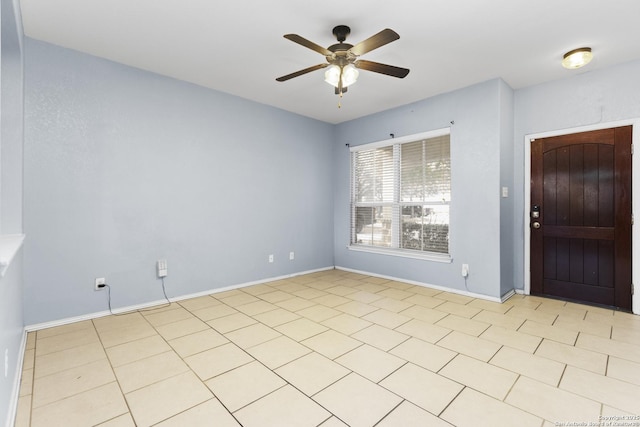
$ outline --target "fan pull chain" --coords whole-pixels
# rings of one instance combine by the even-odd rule
[[[343,78],[344,68],[341,64],[340,68],[339,81],[338,79],[339,85],[338,84],[339,92],[339,98],[338,106],[339,110],[341,107],[341,103],[343,95]]]

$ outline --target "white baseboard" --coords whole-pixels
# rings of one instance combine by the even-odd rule
[[[26,346],[27,334],[26,330],[23,330],[21,342],[18,351],[18,356],[16,362],[16,371],[13,384],[11,398],[10,397],[6,422],[6,426],[10,427],[14,426],[16,417],[22,376],[22,371]]]
[[[338,266],[330,266],[322,268],[299,272],[291,274],[267,278],[219,288],[211,289],[205,291],[168,298],[171,302],[175,302],[179,301],[223,292],[255,285],[276,281],[327,270],[335,269],[376,277],[403,282],[415,285],[495,302],[502,303],[508,299],[516,293],[523,294],[523,291],[518,289],[511,290],[499,298],[471,292],[464,290],[460,290],[437,285],[384,275]],[[25,326],[25,332],[29,332],[78,322],[108,316],[112,314],[107,310],[90,313],[88,314],[35,324]],[[113,314],[121,314],[151,308],[166,303],[166,300],[157,300],[151,302],[112,309]]]
[[[511,290],[501,297],[501,302],[503,303],[516,294],[517,290],[515,289],[513,289]]]
[[[471,292],[464,290],[460,290],[452,288],[415,281],[384,275],[338,266],[334,268],[336,269],[376,277],[403,282],[415,285],[447,292],[495,302],[501,303],[505,301],[513,295],[513,291],[510,291],[500,298]]]
[[[112,309],[112,313],[107,310],[52,321],[29,325],[25,326],[25,331],[29,332],[78,322],[108,316],[112,314],[121,314],[149,308],[167,303],[164,299],[141,304]],[[335,268],[332,266],[300,272],[274,277],[218,288],[208,290],[169,298],[169,301],[174,302],[223,292],[255,285],[294,277],[333,269]]]

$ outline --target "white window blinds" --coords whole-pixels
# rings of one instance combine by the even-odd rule
[[[451,177],[449,135],[432,138],[408,143],[401,145],[401,237],[400,248],[443,253],[448,253],[449,219],[449,204],[451,197],[450,185]]]
[[[385,147],[371,150],[355,152],[355,175],[357,192],[356,198],[359,203],[381,203],[383,202],[392,203],[394,195],[394,170],[393,147]]]
[[[392,139],[388,145],[377,143],[372,148],[356,147],[352,153],[352,202],[351,245],[367,246],[448,254],[449,220],[449,205],[451,197],[450,137],[448,131],[435,136],[404,138],[396,143]]]

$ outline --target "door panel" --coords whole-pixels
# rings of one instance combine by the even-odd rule
[[[627,309],[631,309],[631,126],[623,127],[541,139],[532,141],[531,205],[539,207],[539,218],[531,218],[531,224],[539,223],[539,228],[531,228],[531,294],[554,296]]]

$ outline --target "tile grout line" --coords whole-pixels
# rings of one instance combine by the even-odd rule
[[[207,386],[205,382],[229,372],[247,365],[250,362],[221,373],[210,378],[206,380],[202,380],[198,375],[198,377],[203,384],[210,390],[216,399],[222,404],[225,409],[236,421],[241,427],[242,425],[234,414],[235,413],[260,400],[271,394],[275,393],[276,391],[280,390],[288,385],[292,387],[303,395],[310,399],[330,414],[321,424],[325,422],[333,416],[336,416],[334,414],[310,396],[308,396],[294,385],[292,384],[275,371],[275,369],[272,369],[267,366],[261,361],[253,356],[247,351],[251,348],[264,343],[257,344],[253,346],[246,349],[239,346],[232,341],[230,339],[229,342],[236,346],[239,349],[249,356],[252,360],[258,363],[270,372],[277,376],[284,381],[285,384],[270,392],[246,404],[232,412],[228,408],[225,403],[218,399],[214,392]],[[249,316],[258,323],[263,325],[275,331],[279,332],[274,328],[261,322],[253,316]],[[301,356],[280,366],[281,367],[293,362],[294,360],[298,360],[303,357],[310,353]],[[295,342],[307,348],[306,346],[299,341],[287,336],[287,338],[291,339]],[[210,325],[208,326],[228,339],[225,334],[218,331]],[[326,388],[345,377],[341,377],[341,378],[328,385],[324,388]],[[279,337],[274,337],[274,338],[264,342],[268,342],[276,339]],[[308,349],[312,352],[315,351],[312,349]],[[281,334],[281,336],[286,336],[285,334]],[[285,322],[285,324],[293,321]],[[349,370],[350,374],[353,371]],[[313,335],[315,336],[319,334]],[[312,337],[308,337],[307,339]]]
[[[249,356],[252,361],[258,362],[262,366],[270,372],[281,378],[285,384],[261,397],[236,410],[237,411],[289,385],[327,411],[330,415],[323,421],[320,424],[327,422],[329,419],[336,417],[336,419],[341,419],[330,411],[328,409],[321,405],[312,396],[308,396],[303,392],[277,373],[274,370],[300,359],[310,354],[316,354],[333,362],[346,369],[347,374],[327,385],[322,389],[313,394],[315,395],[335,384],[347,376],[352,374],[355,374],[365,379],[366,380],[401,398],[400,402],[375,423],[378,424],[393,412],[404,402],[410,402],[403,397],[382,386],[379,383],[383,381],[387,378],[397,372],[399,370],[410,363],[414,364],[410,360],[405,360],[404,356],[399,358],[405,362],[387,375],[375,383],[371,380],[345,366],[341,363],[335,360],[369,343],[362,343],[359,339],[356,339],[361,344],[356,347],[332,359],[310,348],[302,342],[308,339],[310,339],[328,331],[333,331],[342,334],[341,332],[321,323],[342,315],[349,315],[361,320],[372,323],[367,327],[360,329],[349,334],[343,334],[344,336],[354,339],[353,335],[373,326],[376,325],[390,331],[399,332],[395,330],[415,318],[413,316],[407,316],[410,319],[399,325],[393,328],[388,327],[375,322],[372,322],[365,318],[367,316],[370,314],[380,312],[382,310],[387,311],[392,314],[405,315],[401,313],[412,307],[422,307],[427,309],[433,309],[449,302],[454,304],[459,304],[463,306],[467,306],[477,299],[471,299],[464,304],[444,299],[436,307],[425,307],[417,304],[414,304],[398,312],[393,312],[380,307],[375,306],[374,303],[380,299],[372,300],[371,302],[365,303],[356,299],[351,298],[350,296],[360,292],[366,292],[377,295],[382,292],[385,292],[386,290],[397,289],[389,286],[386,287],[386,289],[378,289],[377,291],[372,291],[367,289],[375,289],[374,286],[384,287],[386,282],[378,285],[364,281],[368,276],[366,276],[359,279],[353,279],[351,278],[353,276],[338,278],[337,280],[325,281],[328,284],[326,288],[320,287],[316,288],[312,286],[309,286],[310,283],[320,283],[324,281],[321,277],[304,283],[292,281],[289,283],[287,281],[282,281],[281,285],[283,288],[290,284],[289,288],[293,291],[283,291],[276,287],[272,287],[274,290],[286,293],[292,297],[288,299],[299,298],[314,304],[314,305],[306,308],[300,308],[297,311],[288,310],[288,309],[278,306],[275,304],[260,298],[260,295],[254,295],[242,290],[239,291],[246,295],[268,303],[275,307],[272,310],[268,310],[267,312],[273,311],[281,309],[296,315],[303,317],[286,322],[273,327],[266,324],[254,317],[259,314],[265,313],[249,314],[242,312],[246,316],[257,322],[255,324],[260,324],[269,329],[282,334],[269,340],[253,345],[251,347],[241,347],[226,336],[231,333],[254,325],[254,324],[241,326],[240,328],[234,329],[223,333],[220,332],[206,321],[205,321],[194,314],[193,311],[176,302],[179,307],[189,313],[192,317],[207,325],[207,329],[204,330],[212,330],[218,333],[232,344]],[[305,298],[295,295],[292,292],[304,292],[306,289],[314,289],[326,292],[325,289],[330,289],[338,286],[353,287],[353,289],[358,289],[362,287],[366,289],[360,289],[358,292],[352,292],[345,295],[339,294],[327,293],[329,295],[348,299],[353,302],[358,302],[370,306],[371,308],[377,307],[375,310],[362,315],[354,315],[343,311],[319,322],[297,313],[317,305],[335,310],[334,307],[330,307],[313,300],[316,298],[321,298],[321,297],[310,298]],[[277,368],[274,369],[267,367],[264,363],[254,357],[248,352],[251,348],[275,340],[276,338],[285,337],[296,343],[297,344],[309,350],[310,352],[289,361]],[[275,328],[302,318],[319,325],[326,327],[327,329],[300,340],[295,339],[283,334]],[[151,323],[145,314],[139,312],[138,310],[126,314],[131,314],[137,311],[154,330],[155,335],[159,335],[163,341],[171,349],[165,352],[173,351],[182,362],[185,363],[192,373],[194,373],[202,384],[203,383],[216,399],[215,393],[205,385],[205,380],[202,380],[196,375],[194,370],[185,362],[185,359],[179,355],[168,340],[159,331],[157,328],[161,326],[169,325],[181,321],[181,320],[177,320],[161,325],[157,327],[152,324]],[[115,370],[107,353],[102,338],[97,331],[97,324],[92,320],[92,325],[105,354],[108,362],[115,378],[115,382],[118,384],[119,389],[129,412],[128,412],[133,419],[131,409],[125,396],[125,394],[123,393],[117,376],[115,375]],[[424,341],[440,348],[444,348],[438,344],[444,339],[456,330],[449,330],[448,333],[433,343],[427,340],[424,340],[411,334],[405,334],[408,337],[400,343],[394,345],[387,350],[384,350],[375,346],[372,347],[387,354],[393,354],[390,352],[410,339],[416,339],[420,341]],[[582,331],[578,331],[573,340],[573,344],[568,344],[570,347],[595,352],[596,353],[606,355],[605,371],[604,375],[596,374],[606,377],[609,370],[609,362],[611,357],[608,353],[602,353],[602,349],[600,349],[601,346],[599,342],[597,343],[599,350],[588,350],[588,348],[577,347],[577,345],[580,335],[584,333]],[[514,372],[517,376],[515,380],[511,385],[505,396],[501,402],[511,407],[525,412],[544,420],[544,417],[529,412],[510,404],[505,401],[513,391],[513,389],[518,382],[524,376],[520,373]],[[36,353],[35,345],[37,344],[37,331],[36,331],[36,344],[34,344],[33,378],[32,378],[32,392],[31,392],[31,398],[30,417],[32,416],[33,411],[33,398],[35,393],[35,370],[36,370],[36,357],[35,356]],[[574,396],[579,396],[578,394],[559,388],[569,365],[566,363],[563,363],[563,370],[554,388],[568,392],[569,393]],[[466,388],[469,388],[473,390],[476,390],[456,381],[456,383],[462,385],[462,389],[448,403],[438,415],[438,418],[455,401]],[[536,335],[532,335],[525,332],[520,332],[526,335],[541,338],[532,352],[527,352],[535,356],[544,341],[549,339],[544,337],[537,337]],[[224,298],[218,299],[213,297],[213,294],[208,295],[226,306],[236,310],[239,314],[241,311],[236,308],[252,303],[252,302],[243,303],[233,306],[224,303]],[[561,329],[562,331],[571,331],[571,329],[565,329],[564,327],[555,324],[560,320],[560,312],[556,313],[550,326]],[[434,374],[440,375],[439,372],[451,363],[454,359],[461,355],[462,353],[455,351],[455,356],[448,361]],[[497,343],[500,344],[497,351],[489,359],[488,361],[481,361],[486,364],[489,364],[494,359],[499,351],[506,346],[504,344]],[[339,285],[338,282],[343,280],[358,280],[364,282],[358,285],[344,283]],[[531,310],[538,311],[540,313],[553,314],[553,313],[546,313],[546,311],[540,310],[543,307],[544,302],[540,302]],[[481,311],[468,318],[463,316],[465,319],[472,320],[483,312],[492,312],[493,311],[477,307]],[[441,311],[446,314],[436,322],[426,322],[434,325],[441,320],[454,315],[454,313]],[[185,409],[180,412],[172,415],[167,418],[169,419],[179,414],[193,409],[195,407],[203,403],[201,403]],[[515,330],[517,332],[523,327],[527,320],[532,320],[525,317]],[[609,327],[609,338],[601,338],[602,339],[613,340],[613,325]],[[216,375],[213,378],[222,375],[246,365],[246,364],[236,367]],[[482,340],[488,341],[480,336],[468,334],[466,332],[458,331],[459,333],[471,336]],[[504,312],[500,314],[503,316],[519,305],[512,305]],[[592,311],[586,310],[582,316],[582,321],[586,321],[588,315]],[[238,422],[237,418],[224,405],[224,403],[218,399],[217,399],[223,406],[225,409]],[[489,324],[479,335],[481,335],[494,325],[491,321]],[[602,402],[592,401],[599,403],[600,413],[604,411],[604,404]],[[182,337],[189,336],[202,331],[188,333],[175,338],[175,339]],[[129,341],[117,345],[125,345],[140,340],[141,338]],[[413,295],[422,295],[408,291],[409,289],[398,289],[414,294]],[[392,298],[392,297],[384,297],[398,301],[403,301],[403,299]],[[545,360],[554,360],[554,359],[549,359],[545,356],[537,356],[543,358]],[[477,392],[494,399],[492,396],[490,396],[480,391]],[[144,311],[152,311],[162,307],[150,309]],[[411,298],[411,296],[405,296],[404,299]],[[531,309],[531,307],[525,307],[523,303],[523,308]],[[416,405],[423,410],[427,411],[419,405]],[[116,418],[125,414],[117,415]],[[562,307],[566,307],[566,302]],[[425,370],[420,365],[417,366]],[[296,288],[306,288],[306,289],[297,289]],[[151,384],[145,385],[145,388]],[[597,335],[594,335],[599,338],[601,337]],[[443,292],[436,294],[444,294]],[[622,341],[622,343],[626,343],[626,341]],[[124,315],[124,313],[118,315]],[[158,314],[163,312],[158,312]],[[427,371],[430,371],[428,368]],[[548,306],[544,306],[544,307],[548,307]]]
[[[131,408],[116,374],[115,369],[112,364],[110,360],[103,342],[99,332],[98,333],[97,327],[95,323],[92,318],[92,324],[98,337],[98,339],[102,347],[103,352],[104,352],[108,362],[117,385],[130,417],[135,423],[135,419],[132,412]],[[118,415],[120,416],[124,414]]]
[[[250,353],[248,353],[247,349],[241,349],[256,361],[264,366],[264,367],[272,372],[282,379],[285,383],[284,387],[287,385],[289,385],[301,393],[305,396],[311,399],[318,405],[327,411],[331,415],[325,420],[321,424],[325,422],[333,416],[340,419],[337,415],[334,414],[322,405],[315,399],[311,396],[307,396],[303,391],[299,389],[293,384],[292,384],[276,372],[265,365],[259,360],[254,358]],[[319,393],[335,384],[342,379],[351,374],[355,374],[360,376],[366,380],[371,381],[367,378],[355,372],[349,368],[343,365],[339,362],[336,362],[335,359],[331,359],[327,358],[327,359],[333,361],[331,362],[337,363],[348,371],[349,373],[337,379],[316,392],[313,396],[317,395]],[[297,358],[286,363],[279,367],[285,366],[289,364],[294,362],[294,361],[306,356],[311,353],[306,354],[301,356]],[[316,353],[315,350],[311,349],[305,345],[300,341],[294,339],[295,342],[309,349],[312,353]],[[401,366],[397,368],[391,373],[386,376],[388,376],[410,362],[406,361]],[[348,351],[341,356],[344,355],[361,347],[364,343],[355,348]],[[306,338],[301,341],[312,338],[322,333],[327,332],[325,331]],[[255,400],[259,400],[270,394],[275,392],[275,390]],[[344,335],[353,338],[350,336],[361,331],[359,330],[349,335]],[[404,397],[403,399],[402,396],[399,396],[402,400],[397,406],[404,401]],[[333,318],[345,313],[344,312],[332,317]],[[271,329],[276,330],[276,329],[269,326],[265,325]],[[243,408],[249,405],[255,401],[243,406]],[[252,316],[251,316],[253,320],[259,321]],[[386,390],[394,394],[396,394],[390,391],[383,387]],[[396,408],[394,407],[389,413],[393,411]],[[293,320],[284,324],[289,323],[295,321]],[[320,354],[321,357],[327,357],[321,354]],[[384,419],[388,414],[387,414],[381,419]],[[290,340],[294,338],[288,337]],[[382,420],[378,420],[377,424]],[[276,390],[282,389],[281,387]],[[242,408],[239,408],[238,411],[242,409]],[[297,311],[305,310],[301,309]],[[329,330],[333,330],[331,327]],[[386,350],[385,353],[389,353]],[[317,321],[313,323],[318,323]],[[354,317],[361,318],[356,316]],[[409,339],[410,337],[406,338]],[[292,313],[298,313],[297,312]],[[329,319],[324,319],[327,320]],[[385,378],[382,379],[381,381]],[[378,383],[373,383],[376,384]]]
[[[126,394],[141,390],[152,385],[157,384],[168,379],[176,377],[185,373],[186,371],[155,381],[137,389],[129,391],[128,393],[124,393],[124,392],[116,374],[115,375],[115,370],[107,354],[107,358],[111,367],[119,387],[122,396],[128,409],[129,414],[135,423],[135,419],[131,410],[128,399],[126,398]],[[169,348],[169,350],[158,354],[162,354],[172,352],[182,361],[191,373],[193,373],[204,385],[204,383],[185,360],[180,356],[162,334],[158,330],[156,326],[151,323],[143,313],[137,310],[141,316],[147,323],[164,342]],[[179,307],[189,312],[189,314],[195,318],[197,318],[192,311],[184,307],[180,304],[176,302]],[[187,408],[180,412],[181,413],[194,408],[205,402],[201,402],[191,407]],[[156,354],[129,363],[127,364],[133,363],[156,356]],[[140,338],[118,345],[125,345],[138,340],[142,338]],[[161,306],[156,308],[156,309],[169,307],[171,304]],[[167,312],[167,310],[156,313],[151,314],[158,314]],[[179,414],[176,413],[167,418],[168,419]],[[145,312],[155,310],[153,309],[146,309]],[[178,321],[166,323],[169,324],[174,323],[181,320],[176,320]],[[214,399],[216,394],[211,393]],[[106,348],[103,347],[106,354]],[[157,422],[162,422],[165,420],[161,420]],[[209,328],[213,329],[209,324]],[[158,326],[164,326],[163,324]],[[116,348],[117,346],[111,346]],[[128,365],[126,364],[121,366]]]
[[[542,420],[542,422],[541,426],[544,427],[545,422],[555,423],[552,421],[547,419],[540,415],[538,415],[527,410],[514,405],[506,401],[515,386],[515,384],[524,376],[520,374],[518,374],[518,376],[512,385],[502,401],[505,404],[512,408],[514,408],[524,412]],[[523,377],[527,378],[526,376]]]
[[[216,377],[224,374],[238,368],[245,366],[252,362],[247,362],[247,363],[236,367],[227,371],[223,372],[208,379],[202,379],[184,359],[182,356],[177,353],[173,347],[169,342],[169,340],[166,340],[164,336],[156,329],[156,327],[149,322],[151,326],[156,332],[176,355],[187,367],[192,374],[200,381],[207,390],[211,393],[212,397],[211,399],[207,399],[205,402],[214,399],[218,401],[224,408],[231,417],[241,426],[243,426],[233,413],[227,407],[224,402],[223,403],[207,385],[205,382]],[[209,328],[218,333],[227,339],[229,343],[233,344],[235,346],[239,349],[244,352],[255,361],[258,361],[244,349],[234,343],[226,337],[226,335],[218,331],[212,326],[205,321],[196,316],[191,310],[181,305],[180,305],[183,309],[187,311],[190,315],[206,324]],[[174,417],[180,414],[190,410],[204,403],[204,402],[200,402],[190,407],[186,408],[182,411],[178,413],[170,415],[169,417],[163,420],[158,421],[158,423],[165,421]],[[219,301],[224,305],[236,309],[230,306],[217,298],[213,297],[215,299]],[[205,352],[211,349],[208,349],[201,352],[190,355],[188,357]],[[156,382],[157,383],[169,379],[165,378]],[[182,375],[182,373],[181,373],[168,378],[173,378],[178,375]],[[220,346],[212,347],[215,348],[220,347],[222,344]],[[266,365],[265,368],[270,369]],[[150,384],[145,386],[146,387],[152,384]],[[171,324],[176,322],[170,322]],[[146,318],[144,319],[148,322]],[[232,330],[228,332],[233,332]],[[213,295],[208,295],[211,296]],[[221,316],[224,317],[226,316]],[[243,328],[238,328],[241,329]],[[191,334],[186,334],[189,335]],[[181,337],[176,337],[179,338]],[[133,414],[132,417],[133,419]]]
[[[401,401],[388,412],[379,420],[372,426],[374,427],[378,426],[381,422],[383,422],[385,418],[386,418],[393,412],[401,405],[405,402],[407,402],[408,401],[400,396],[398,397],[401,397]]]
[[[438,418],[443,420],[443,421],[447,422],[446,419],[442,418],[441,417],[447,409],[462,393],[465,389],[469,388],[469,387],[463,384],[461,385],[463,386],[461,389],[448,403],[438,414],[435,414]]]
[[[105,358],[114,376],[114,381],[99,385],[83,391],[72,394],[40,406],[37,408],[41,408],[67,400],[82,394],[99,388],[112,383],[117,383],[126,405],[126,399],[125,399],[116,377],[101,340],[93,322],[91,318],[91,323],[93,331],[95,332],[99,343],[104,353]],[[33,406],[33,400],[35,389],[35,365],[37,361],[34,350],[34,370],[31,400],[30,421],[29,425],[31,425],[33,418],[33,412],[35,408]],[[96,361],[85,363],[71,367],[48,375],[55,375],[55,374],[79,367],[85,366],[91,363],[95,363]],[[68,350],[85,345],[87,344],[81,344],[58,351],[59,352]],[[35,346],[37,347],[38,338],[36,330]],[[44,355],[44,356],[57,353],[58,352],[52,352]],[[116,417],[124,415],[125,413],[116,415]],[[130,410],[127,403],[127,408],[130,413]],[[63,333],[55,336],[65,335]],[[104,420],[100,423],[107,421],[109,420]],[[45,376],[41,378],[47,377]]]

